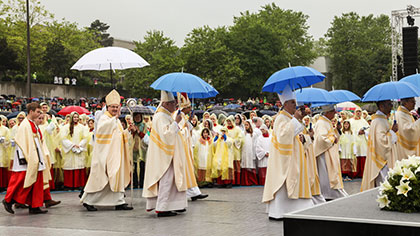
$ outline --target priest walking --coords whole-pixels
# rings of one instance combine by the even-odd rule
[[[310,182],[307,163],[304,153],[303,143],[305,139],[300,134],[303,130],[304,126],[297,121],[293,116],[296,110],[296,98],[290,87],[286,87],[280,96],[280,99],[283,105],[283,109],[279,114],[274,122],[270,151],[270,156],[268,159],[267,172],[263,195],[263,202],[268,203],[267,208],[269,219],[274,220],[281,220],[285,213],[313,206],[310,188]]]
[[[46,145],[42,142],[43,138],[41,132],[34,122],[41,114],[41,106],[37,103],[34,102],[27,105],[28,115],[21,123],[17,130],[15,138],[16,148],[13,153],[14,158],[11,177],[5,198],[2,202],[6,211],[12,214],[14,214],[12,207],[14,203],[25,204],[29,205],[29,214],[35,214],[45,213],[48,211],[39,208],[44,205],[44,186],[48,187],[48,183],[51,178],[49,170],[46,167],[46,163],[48,152]]]
[[[315,125],[314,136],[314,154],[317,160],[318,173],[320,182],[321,192],[326,200],[331,200],[342,197],[348,196],[344,189],[343,184],[340,164],[338,144],[339,136],[338,131],[334,129],[331,121],[335,116],[335,109],[333,105],[326,105],[321,107],[322,113]]]
[[[180,144],[183,142],[179,140],[181,136],[178,124],[182,121],[182,117],[180,113],[176,114],[175,121],[172,117],[172,113],[176,111],[176,102],[172,93],[165,91],[161,91],[161,103],[154,115],[147,154],[143,195],[147,199],[146,206],[146,210],[149,211],[155,210],[158,217],[176,216],[178,212],[184,212],[187,205],[187,196],[186,198],[187,183],[185,169],[185,156],[179,153],[184,147]]]
[[[127,130],[124,130],[118,118],[120,110],[120,96],[116,90],[112,90],[106,97],[107,110],[100,118],[98,123],[92,157],[91,170],[81,201],[88,211],[95,211],[98,209],[93,206],[115,206],[115,210],[131,210],[134,209],[126,204],[124,197],[125,188],[130,184],[131,159],[131,153],[128,141],[130,135]]]

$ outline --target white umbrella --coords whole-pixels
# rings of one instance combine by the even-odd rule
[[[150,64],[140,56],[134,52],[130,50],[124,48],[118,47],[105,47],[103,48],[99,48],[91,51],[82,56],[71,68],[73,70],[77,70],[81,71],[88,70],[94,70],[98,71],[111,70],[111,81],[112,79],[112,70],[122,70],[132,68],[141,68]]]
[[[356,104],[352,102],[341,102],[343,103],[338,103],[336,106],[337,110],[341,111],[342,110],[351,110],[353,111],[357,109],[360,109],[360,107]]]

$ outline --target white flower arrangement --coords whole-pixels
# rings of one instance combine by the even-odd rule
[[[393,169],[388,172],[388,179],[381,183],[379,190],[379,195],[376,201],[378,202],[381,209],[388,210],[406,212],[420,212],[420,157],[416,156],[411,156],[406,159],[396,162]]]

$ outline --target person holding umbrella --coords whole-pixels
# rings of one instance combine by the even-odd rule
[[[180,112],[176,114],[175,119],[172,118],[172,114],[176,111],[176,101],[172,93],[167,91],[161,90],[161,103],[155,113],[153,119],[147,156],[144,185],[142,196],[146,198],[146,209],[148,212],[155,210],[158,217],[165,217],[177,215],[177,211],[183,212],[187,206],[187,199],[186,194],[187,186],[185,174],[185,158],[178,154],[184,147],[180,145],[182,142],[176,139],[180,139],[180,130],[178,126],[182,119]]]
[[[101,206],[115,206],[115,210],[131,210],[134,208],[127,205],[124,198],[125,188],[129,185],[131,176],[130,171],[132,171],[132,154],[129,148],[129,141],[130,135],[128,130],[123,130],[119,117],[120,109],[120,96],[116,90],[112,90],[106,97],[106,101],[107,109],[100,119],[98,123],[92,157],[91,167],[91,171],[81,199],[84,207],[89,211],[97,211],[94,205]],[[134,126],[130,126],[130,131],[134,130]]]
[[[368,139],[368,151],[361,187],[361,191],[365,191],[369,189],[377,187],[386,180],[388,174],[389,168],[392,168],[396,158],[396,148],[395,144],[397,140],[396,132],[398,131],[398,124],[394,123],[391,128],[388,121],[393,105],[391,100],[377,101],[378,111],[372,117],[372,122]]]
[[[295,93],[287,86],[282,92],[280,98],[283,108],[274,122],[272,137],[272,143],[270,147],[267,168],[267,172],[263,195],[263,202],[269,204],[267,208],[269,219],[276,220],[281,220],[286,213],[297,210],[313,206],[310,185],[308,169],[302,168],[300,164],[306,163],[303,145],[304,139],[300,134],[303,130],[304,126],[299,123],[293,116],[297,106]]]

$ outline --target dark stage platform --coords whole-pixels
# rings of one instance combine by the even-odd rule
[[[353,236],[364,235],[406,235],[420,235],[420,213],[404,213],[380,210],[376,200],[378,193],[378,188],[356,194],[349,197],[335,200],[304,210],[293,212],[284,216],[284,236],[291,236],[312,235],[329,236],[342,236],[349,235]]]

